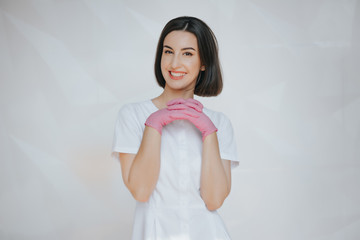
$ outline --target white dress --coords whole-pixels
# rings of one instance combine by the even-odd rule
[[[176,120],[164,127],[162,131],[160,172],[157,184],[148,202],[137,202],[134,219],[132,240],[226,240],[230,237],[221,218],[216,211],[208,211],[200,195],[200,182],[202,138],[199,130],[187,120]],[[144,124],[149,115],[158,110],[151,100],[128,104],[121,108],[116,122],[113,146],[113,155],[117,157],[119,152],[136,154],[139,148],[145,126]],[[238,165],[236,146],[231,123],[224,114],[204,108],[203,112],[210,118],[218,129],[217,133],[221,158],[231,160],[232,168]]]

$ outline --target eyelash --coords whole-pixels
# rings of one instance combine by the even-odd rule
[[[165,54],[172,54],[173,52],[169,50],[165,50],[164,53]],[[193,56],[193,54],[189,52],[185,52],[184,55],[187,56]]]

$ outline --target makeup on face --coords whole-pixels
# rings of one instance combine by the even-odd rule
[[[198,52],[197,39],[195,35],[189,32],[183,31],[173,31],[166,36],[164,40],[163,52],[161,62],[161,70],[167,85],[170,85],[167,87],[173,87],[179,90],[183,88],[189,89],[190,87],[194,88],[201,66],[200,58]]]

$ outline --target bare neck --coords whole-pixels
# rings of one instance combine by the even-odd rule
[[[171,100],[178,98],[188,99],[190,98],[194,98],[194,92],[193,90],[185,91],[173,91],[166,89],[166,86],[165,88],[161,95],[153,99],[152,100],[155,105],[156,106],[160,109],[165,108],[167,107],[166,103]]]

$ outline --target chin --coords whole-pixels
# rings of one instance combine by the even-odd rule
[[[167,84],[167,87],[170,89],[178,91],[185,91],[189,89],[193,89],[195,88],[188,85],[181,85],[171,84]]]
[[[193,88],[196,86],[193,84],[191,83],[193,82],[188,83],[190,82],[186,82],[179,80],[174,80],[170,79],[172,80],[166,80],[166,85],[171,88],[178,89],[182,89],[186,90],[185,89]],[[193,87],[192,85],[193,85],[194,85]]]

